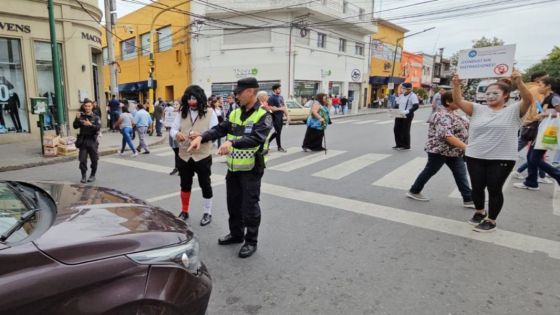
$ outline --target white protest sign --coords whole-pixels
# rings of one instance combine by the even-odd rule
[[[457,67],[457,72],[461,79],[472,79],[510,76],[513,69],[516,45],[509,45],[469,49],[460,51]]]

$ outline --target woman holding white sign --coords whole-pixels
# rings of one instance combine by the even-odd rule
[[[496,220],[502,208],[504,201],[502,190],[504,183],[514,167],[517,157],[518,130],[521,126],[523,117],[532,104],[532,97],[530,92],[522,81],[520,73],[514,70],[511,77],[512,81],[519,89],[522,101],[506,106],[511,90],[511,86],[503,82],[497,82],[489,85],[486,91],[487,106],[465,101],[462,96],[461,81],[458,75],[453,75],[453,98],[458,107],[471,117],[469,133],[469,142],[467,146],[465,156],[472,187],[472,196],[476,210],[469,222],[475,226],[474,230],[478,232],[491,232],[496,230]],[[485,193],[488,189],[488,213],[485,208]]]

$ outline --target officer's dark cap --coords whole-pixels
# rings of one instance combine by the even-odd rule
[[[410,83],[404,83],[403,82],[402,87],[406,89],[410,89],[412,88],[412,84]]]
[[[234,91],[235,94],[239,94],[244,90],[250,88],[259,88],[259,85],[257,79],[253,77],[247,77],[249,78],[244,78],[237,81],[237,85]]]

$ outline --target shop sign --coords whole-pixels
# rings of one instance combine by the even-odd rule
[[[321,69],[321,77],[324,78],[329,76],[333,73],[332,72],[331,70],[327,70]]]
[[[256,76],[258,73],[258,69],[256,68],[234,68],[233,70],[235,77],[239,78],[243,78],[252,76]]]
[[[351,73],[351,77],[353,81],[360,81],[361,77],[361,73],[359,69],[353,69]]]
[[[82,39],[84,39],[97,43],[101,45],[101,38],[95,35],[90,34],[88,33],[82,32],[81,35]]]
[[[10,23],[0,22],[0,30],[10,31],[14,32],[31,33],[31,28],[29,25],[25,25]]]

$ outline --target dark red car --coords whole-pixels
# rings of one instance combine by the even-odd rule
[[[0,180],[0,314],[205,314],[212,287],[211,279],[205,266],[198,258],[199,244],[188,226],[170,213],[129,195],[111,189],[58,183],[26,183]]]

